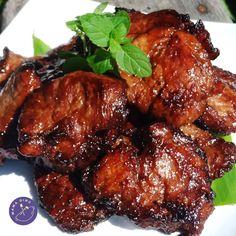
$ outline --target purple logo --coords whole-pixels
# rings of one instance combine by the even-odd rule
[[[11,218],[16,224],[23,225],[27,225],[33,222],[35,219],[37,215],[37,207],[33,200],[29,198],[25,197],[19,197],[12,202],[9,208],[9,214]]]

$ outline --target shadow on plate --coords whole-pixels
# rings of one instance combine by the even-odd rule
[[[109,219],[109,222],[113,225],[117,227],[121,227],[119,228],[130,230],[141,229],[140,227],[136,225],[130,220],[126,217],[122,216],[115,216],[117,215],[113,216]]]

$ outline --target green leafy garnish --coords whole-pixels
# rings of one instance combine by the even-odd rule
[[[66,26],[71,30],[77,33],[78,35],[81,31],[80,21],[76,19],[77,20],[68,21],[66,22]]]
[[[46,54],[51,48],[45,43],[40,39],[33,34],[32,36],[33,42],[34,56],[42,56]]]
[[[232,142],[232,136],[231,135],[217,134],[213,134],[215,137],[223,139],[225,142]]]
[[[116,50],[115,58],[120,68],[130,74],[138,75],[142,75],[142,77],[146,77],[150,76],[152,72],[151,68],[148,63],[149,61],[145,54],[141,51],[137,47],[130,43],[124,45],[123,44],[117,52]]]
[[[109,70],[112,70],[113,66],[111,62],[111,54],[108,52],[100,48],[98,48],[92,56],[87,57],[87,61],[95,73],[102,74]]]
[[[113,26],[112,22],[109,18],[104,15],[98,15],[93,13],[89,13],[85,15],[84,15],[79,18],[82,26],[82,28],[85,33],[91,41],[91,42],[100,47],[108,47],[109,45],[110,34],[113,28]]]
[[[103,13],[108,3],[102,3],[95,9],[94,13],[90,13],[76,17],[75,20],[67,22],[68,29],[69,28],[77,33],[81,40],[83,45],[83,56],[80,52],[80,54],[87,62],[92,71],[96,73],[102,74],[110,71],[117,74],[118,68],[130,74],[141,78],[150,76],[152,73],[151,64],[149,59],[142,50],[131,43],[131,39],[127,38],[130,26],[130,19],[128,13],[125,11],[121,10],[113,14],[111,13]]]
[[[216,195],[215,199],[214,200],[214,205],[216,206],[223,205],[236,204],[236,166],[235,164],[231,171],[225,174],[224,176],[213,181],[211,186]],[[225,142],[232,142],[232,136],[230,135],[217,134],[213,134],[215,137],[224,139]]]
[[[236,204],[236,165],[234,165],[233,169],[222,177],[213,181],[212,186],[211,186],[216,195],[216,197],[214,200],[214,205],[216,206],[223,205]]]

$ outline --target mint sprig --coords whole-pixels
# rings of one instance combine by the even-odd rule
[[[98,48],[93,55],[87,57],[87,61],[88,63],[95,73],[102,74],[109,70],[112,70],[113,68],[113,66],[111,60],[112,60],[111,55],[110,53],[100,48]]]
[[[141,49],[131,43],[132,40],[127,37],[130,26],[130,19],[128,13],[125,11],[121,10],[113,14],[111,13],[103,13],[103,12],[107,4],[103,3],[95,9],[94,13],[90,13],[76,17],[75,20],[67,22],[67,26],[78,34],[83,42],[84,48],[87,54],[83,55],[93,72],[101,74],[111,71],[118,73],[118,68],[128,73],[128,74],[137,76],[141,78],[151,76],[152,72],[151,64],[149,59]]]

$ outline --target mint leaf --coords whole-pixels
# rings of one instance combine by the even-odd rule
[[[119,11],[115,14],[115,18],[113,14],[113,17],[111,17],[111,21],[112,21],[114,27],[116,27],[121,24],[123,24],[125,26],[126,30],[126,35],[129,31],[130,27],[130,18],[127,12],[122,10],[123,11]]]
[[[121,47],[120,43],[118,43],[115,39],[111,38],[109,42],[109,48],[111,53],[114,59],[115,58],[116,58],[117,53],[122,50]]]
[[[120,23],[122,24],[120,24],[113,29],[111,33],[111,37],[115,39],[116,41],[120,43],[123,42],[126,37],[127,31],[127,29],[124,24]]]
[[[121,45],[121,50],[117,51],[115,57],[118,64],[121,69],[132,75],[134,75],[140,77],[140,78],[145,77],[151,76],[152,72],[150,61],[141,49],[130,43],[123,45]]]
[[[110,34],[113,28],[113,25],[109,18],[103,15],[98,15],[90,13],[80,17],[80,20],[83,30],[90,40],[95,44],[100,47],[107,47],[110,38]]]
[[[74,20],[66,22],[66,26],[71,30],[77,33],[80,33],[82,31],[82,27],[80,22],[78,18],[77,20]]]
[[[64,64],[63,63],[62,69],[64,73],[68,73],[73,72],[78,70],[91,71],[92,71],[91,68],[85,58],[82,57],[78,55],[74,56],[70,57],[72,58],[67,58],[67,59]]]
[[[107,7],[108,3],[109,2],[104,2],[100,4],[95,8],[94,13],[98,14],[102,14],[106,7]]]
[[[123,43],[123,41],[125,41],[127,33],[128,34],[130,26],[130,19],[128,13],[124,11],[120,11],[116,13],[115,17],[111,17],[111,20],[113,24],[114,28],[111,33],[111,37],[115,39],[117,41],[121,43]]]
[[[129,38],[123,38],[120,43],[123,44],[127,44],[132,43],[133,39]]]
[[[111,54],[108,52],[102,49],[97,49],[94,55],[87,57],[87,59],[88,63],[95,73],[102,74],[108,71],[113,69],[113,66],[111,62]]]
[[[236,204],[236,165],[234,165],[233,169],[222,177],[213,181],[212,186],[211,186],[216,195],[216,197],[214,200],[214,205],[218,206],[221,205]]]
[[[46,54],[51,48],[45,43],[40,39],[33,34],[32,36],[33,44],[34,56],[42,56]]]

